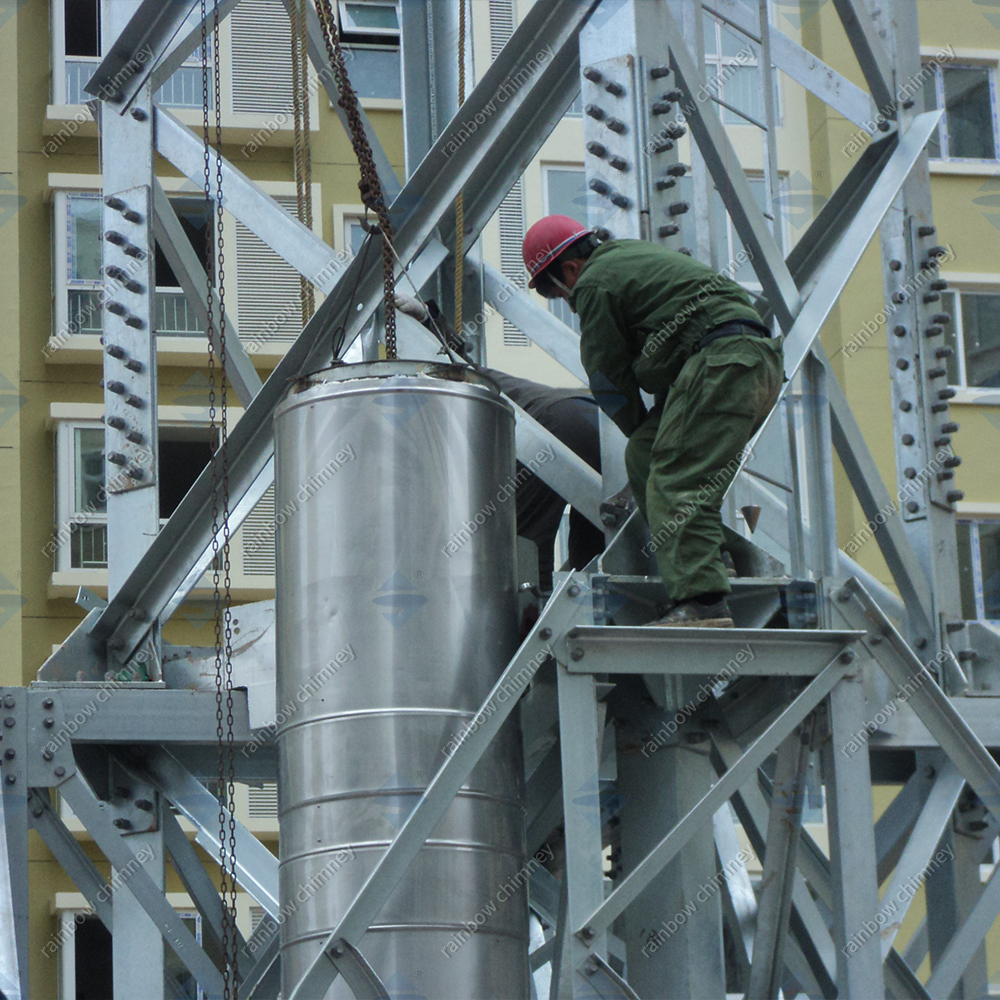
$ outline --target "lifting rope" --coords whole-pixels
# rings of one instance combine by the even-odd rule
[[[464,190],[459,192],[455,204],[455,225],[454,328],[461,334],[463,322],[464,250]],[[465,100],[465,52],[466,30],[466,0],[460,0],[459,5],[458,74],[458,104],[460,109]]]
[[[291,28],[292,84],[293,97],[295,178],[297,199],[297,217],[307,228],[312,229],[313,223],[311,152],[310,145],[310,113],[308,87],[307,0],[290,0],[289,9]],[[315,311],[314,286],[303,274],[300,278],[300,291],[302,303],[302,326],[306,325]]]
[[[394,254],[392,244],[393,233],[389,213],[381,187],[371,148],[361,118],[359,102],[348,76],[337,25],[329,0],[316,0],[317,11],[331,68],[339,95],[338,104],[346,114],[351,141],[361,172],[359,187],[363,204],[376,215],[382,236],[383,285],[386,358],[391,361],[397,359],[396,324],[394,298]]]
[[[211,461],[211,483],[216,719],[219,756],[218,760],[220,893],[222,904],[222,947],[224,1000],[238,1000],[238,936],[236,926],[236,850],[233,671],[232,667],[232,636],[228,458],[227,355],[225,303],[225,269],[223,225],[221,95],[220,63],[218,49],[220,17],[219,0],[214,0],[212,37],[216,40],[213,68],[215,185],[212,176],[213,135],[210,122],[208,32],[208,0],[201,0],[201,58],[203,98],[204,190],[207,204],[214,204],[214,224],[206,224],[207,321],[210,425],[214,432],[218,416],[219,449]],[[216,297],[219,311],[217,325],[214,312]]]

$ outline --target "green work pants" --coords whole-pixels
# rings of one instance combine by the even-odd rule
[[[783,380],[782,342],[746,334],[719,338],[688,359],[670,390],[664,405],[655,407],[629,439],[626,449],[626,468],[635,499],[652,532],[649,550],[655,553],[667,594],[677,602],[709,592],[732,591],[721,553],[723,534],[721,511],[723,497],[740,464],[743,451],[776,403]]]

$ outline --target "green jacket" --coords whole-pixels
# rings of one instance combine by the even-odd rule
[[[642,240],[611,240],[600,245],[588,260],[569,297],[570,306],[579,314],[581,326],[581,359],[597,402],[629,437],[647,415],[639,390],[646,390],[661,404],[697,342],[713,328],[737,320],[761,321],[747,293],[736,282],[692,258]]]

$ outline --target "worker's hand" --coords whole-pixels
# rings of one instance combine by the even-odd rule
[[[394,302],[397,309],[406,315],[410,316],[420,322],[424,322],[428,316],[428,309],[424,304],[415,298],[398,292],[394,293]]]
[[[622,524],[636,507],[632,492],[631,486],[627,486],[614,495],[602,501],[599,510],[602,522],[608,527],[616,527]]]

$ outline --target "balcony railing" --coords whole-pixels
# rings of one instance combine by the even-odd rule
[[[165,107],[198,108],[202,107],[202,70],[200,65],[184,65],[178,69],[156,93],[154,100]],[[93,98],[84,89],[100,63],[100,58],[66,58],[65,65],[65,103],[71,105],[84,103]],[[209,94],[210,107],[214,105],[214,96],[210,87]]]
[[[182,291],[162,290],[156,291],[154,328],[159,335],[176,336],[203,336],[205,331]],[[101,335],[102,331],[102,310],[99,290],[69,289],[68,294],[68,312],[69,330],[71,334]]]

